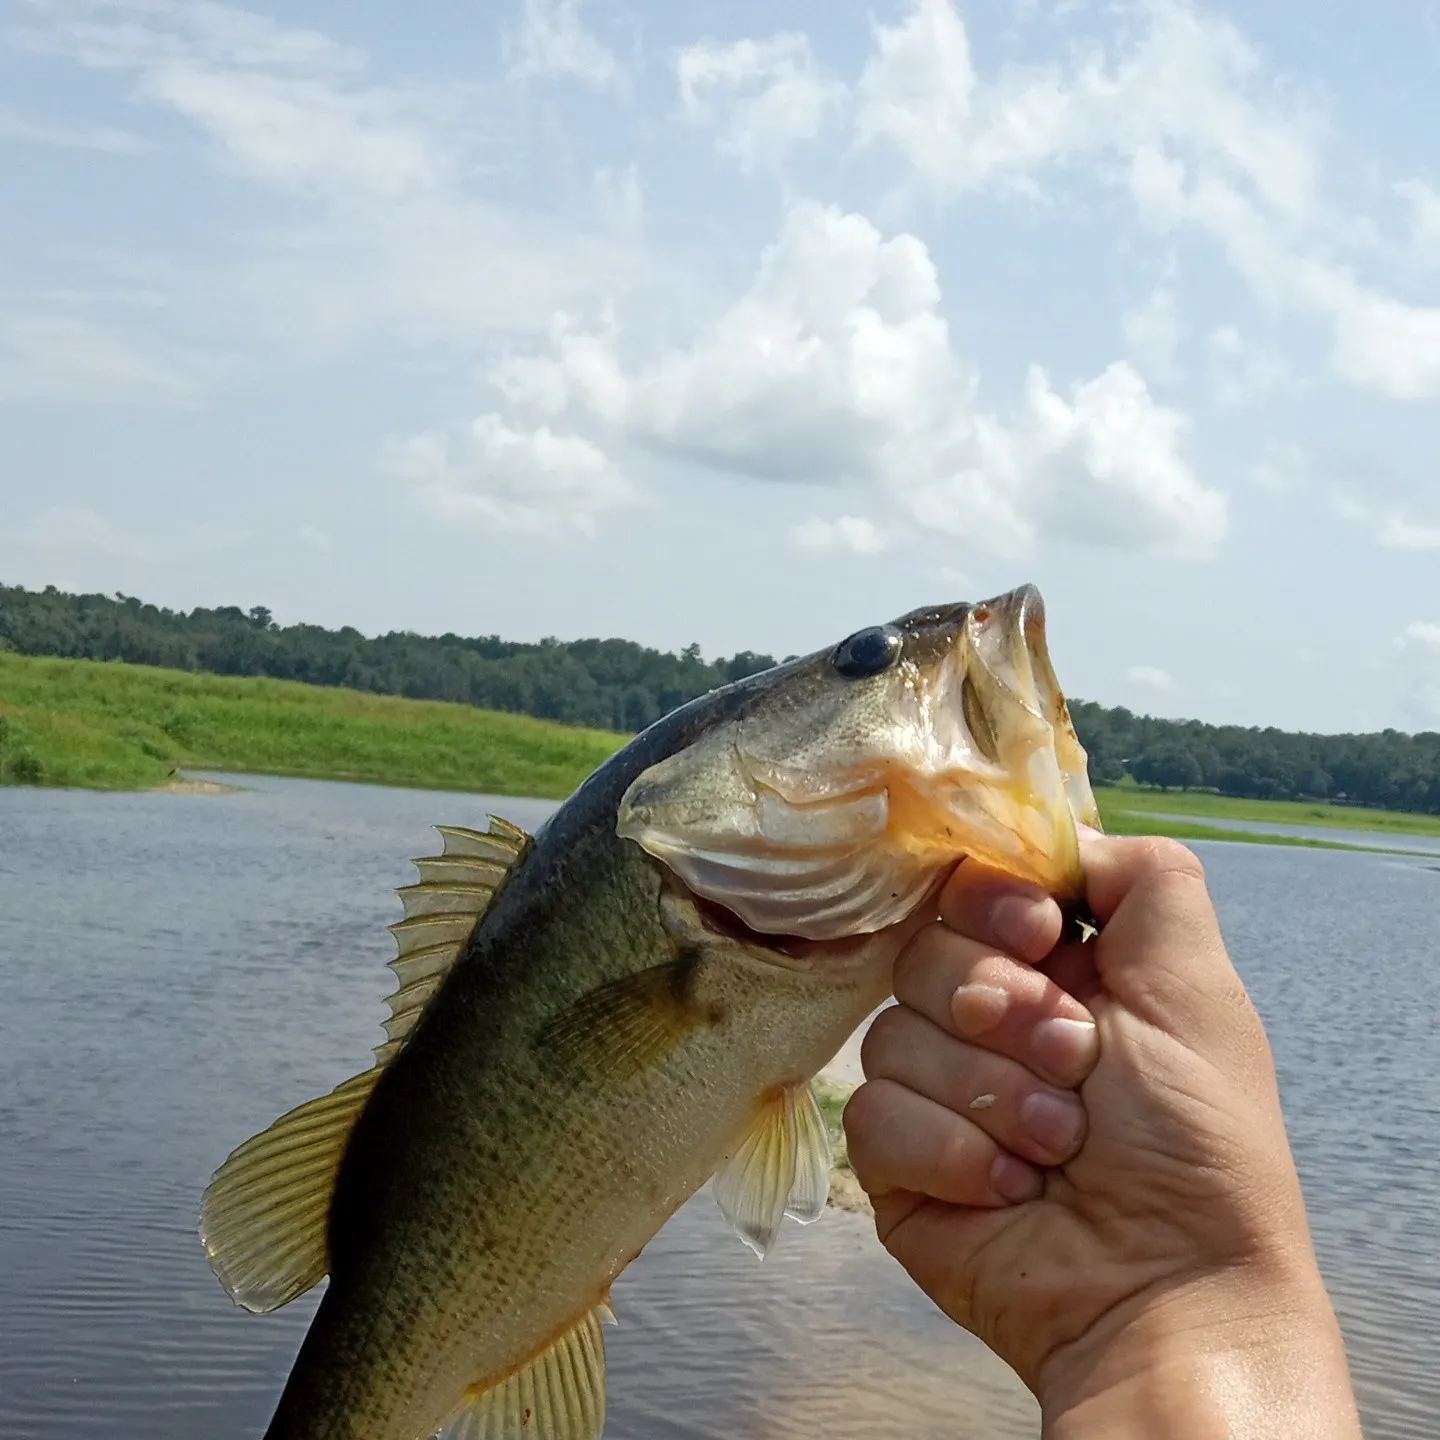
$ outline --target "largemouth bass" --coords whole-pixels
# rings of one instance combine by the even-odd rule
[[[934,917],[933,894],[965,855],[1072,898],[1082,893],[1075,821],[1098,823],[1081,750],[1047,655],[1041,597],[1028,586],[987,602],[926,608],[696,699],[653,725],[594,773],[533,839],[500,820],[486,832],[443,826],[444,854],[417,862],[421,881],[405,889],[391,1018],[374,1067],[288,1115],[232,1153],[205,1194],[200,1231],[212,1266],[238,1305],[264,1313],[330,1278],[267,1433],[267,1440],[592,1439],[602,1432],[605,1406],[603,1338],[611,1285],[676,1209],[706,1182],[744,1241],[763,1257],[786,1217],[814,1221],[828,1199],[831,1148],[809,1081],[889,993],[892,962],[910,934]]]

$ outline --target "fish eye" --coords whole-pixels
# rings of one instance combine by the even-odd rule
[[[901,631],[891,624],[866,628],[853,634],[837,646],[831,657],[832,666],[839,675],[847,679],[867,678],[878,674],[889,668],[899,657],[905,641]]]

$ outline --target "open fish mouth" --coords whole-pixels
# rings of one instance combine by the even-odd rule
[[[1071,900],[1082,892],[1075,822],[1098,824],[1086,764],[1048,653],[1043,600],[1035,586],[1026,585],[985,602],[923,608],[745,683],[754,693],[734,717],[637,777],[618,807],[617,829],[667,867],[693,893],[730,911],[753,932],[825,941],[874,932],[907,918],[959,860],[968,857]]]

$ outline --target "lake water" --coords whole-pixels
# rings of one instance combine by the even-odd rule
[[[199,1199],[210,1174],[236,1142],[368,1063],[384,1012],[396,887],[414,878],[407,858],[435,850],[431,821],[481,824],[487,808],[532,826],[551,808],[534,802],[249,778],[239,795],[199,796],[0,790],[0,1436],[25,1440],[104,1434],[108,1440],[236,1440],[261,1434],[317,1298],[313,1295],[268,1318],[237,1312],[209,1272],[194,1232]],[[1272,1030],[1293,1135],[1326,1274],[1341,1313],[1371,1440],[1435,1436],[1440,1402],[1440,1110],[1434,977],[1440,953],[1440,874],[1395,857],[1208,844],[1202,850],[1234,954]],[[612,1436],[624,1440],[712,1437],[999,1440],[1038,1433],[1035,1405],[1000,1363],[941,1317],[879,1248],[867,1221],[833,1212],[807,1231],[789,1225],[772,1257],[757,1265],[702,1193],[677,1216],[615,1288],[621,1327],[608,1332]]]

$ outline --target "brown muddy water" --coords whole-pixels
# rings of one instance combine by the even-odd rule
[[[413,879],[409,856],[434,852],[430,822],[481,824],[488,809],[533,827],[553,808],[545,803],[248,777],[237,795],[126,795],[0,789],[0,1436],[25,1440],[104,1434],[108,1440],[239,1440],[260,1435],[317,1297],[265,1318],[237,1312],[208,1271],[194,1229],[207,1177],[236,1142],[368,1063],[384,1011],[396,887]],[[1440,1434],[1440,1058],[1435,977],[1440,961],[1440,873],[1395,857],[1201,844],[1232,951],[1269,1025],[1322,1263],[1342,1317],[1371,1440],[1406,1440]],[[615,1288],[620,1327],[608,1332],[611,1404],[607,1435],[622,1440],[716,1437],[995,1440],[1038,1434],[1035,1405],[1002,1365],[938,1314],[880,1249],[866,1221],[832,1212],[807,1230],[791,1225],[763,1266],[735,1239],[703,1192],[682,1210]]]

